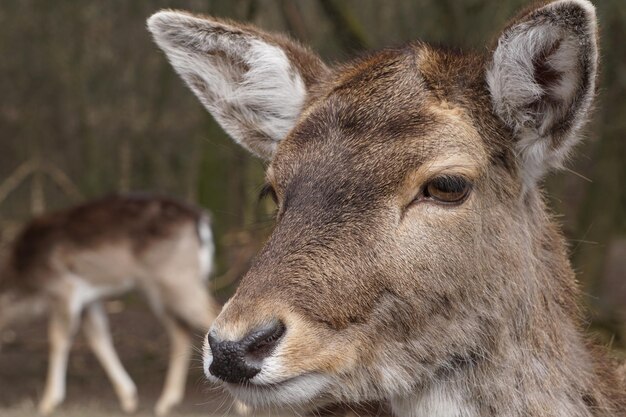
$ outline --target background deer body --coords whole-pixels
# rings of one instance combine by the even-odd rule
[[[157,413],[163,415],[182,399],[191,351],[191,330],[207,331],[215,313],[215,306],[206,289],[206,281],[211,270],[213,258],[213,242],[208,216],[196,209],[165,198],[135,196],[131,197],[109,197],[60,212],[37,218],[27,225],[15,241],[0,280],[0,320],[0,328],[35,306],[44,304],[50,311],[49,335],[50,351],[48,377],[39,410],[46,415],[64,400],[67,363],[71,341],[81,322],[87,341],[111,380],[124,410],[130,412],[137,408],[136,387],[122,365],[114,349],[102,302],[103,298],[123,293],[135,287],[145,294],[154,312],[163,323],[171,341],[170,363],[163,392],[156,406]]]
[[[234,23],[169,10],[155,14],[147,23],[157,43],[195,94],[238,143],[269,161],[266,190],[278,204],[276,228],[236,292],[214,322],[205,347],[205,373],[210,380],[223,382],[233,396],[251,406],[319,406],[329,402],[386,401],[397,416],[615,416],[626,413],[624,392],[609,361],[584,336],[577,306],[577,287],[564,242],[543,201],[538,183],[549,169],[559,166],[577,141],[594,96],[598,57],[595,10],[587,0],[562,0],[523,13],[504,30],[490,55],[456,53],[420,43],[374,53],[337,68],[328,68],[311,52],[286,38]]]

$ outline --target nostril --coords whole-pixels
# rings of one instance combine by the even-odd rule
[[[207,341],[211,350],[214,350],[216,345],[217,345],[217,341],[216,339],[213,331],[209,331],[207,335]]]
[[[276,323],[269,327],[262,329],[250,334],[246,338],[247,346],[246,351],[249,358],[257,361],[261,361],[266,357],[270,355],[286,331],[286,327],[281,321],[277,321]]]

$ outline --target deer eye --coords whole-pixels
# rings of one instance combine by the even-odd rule
[[[448,204],[461,204],[467,197],[471,189],[471,182],[460,176],[441,176],[433,179],[424,186],[422,193],[418,200],[432,200],[439,203]]]

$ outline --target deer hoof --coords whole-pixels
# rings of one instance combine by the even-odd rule
[[[173,407],[180,403],[181,398],[177,397],[161,397],[157,402],[155,408],[155,412],[156,416],[160,417],[164,417],[168,415]]]
[[[51,414],[55,410],[62,400],[57,398],[49,397],[44,397],[40,403],[38,407],[39,414],[43,416],[47,416]]]
[[[242,416],[251,416],[252,414],[252,408],[236,400],[234,400],[233,405],[233,407],[237,415]]]
[[[121,407],[124,413],[131,414],[137,411],[138,405],[138,399],[136,394],[133,394],[121,400]]]

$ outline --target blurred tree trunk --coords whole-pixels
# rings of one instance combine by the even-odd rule
[[[616,306],[606,306],[595,297],[599,292],[606,259],[606,250],[612,238],[626,235],[626,144],[624,136],[626,125],[623,117],[626,113],[626,104],[623,99],[623,93],[626,89],[626,79],[623,72],[626,67],[626,48],[620,47],[626,34],[626,27],[624,21],[626,14],[622,3],[609,3],[605,10],[602,29],[604,43],[616,46],[609,53],[603,54],[601,84],[613,88],[601,88],[598,105],[603,111],[597,115],[598,122],[593,124],[596,129],[594,134],[599,136],[594,155],[590,156],[593,161],[591,175],[593,182],[587,185],[587,192],[580,209],[577,223],[576,238],[595,243],[588,244],[582,243],[574,248],[574,264],[579,267],[586,291],[594,296],[589,300],[600,313],[606,315],[614,314],[609,309]],[[612,4],[612,8],[607,7]]]
[[[346,7],[346,3],[333,0],[319,0],[320,5],[326,14],[327,19],[332,23],[338,41],[344,48],[347,52],[354,52],[366,49],[369,45],[365,32],[359,21],[355,18],[350,9]]]

